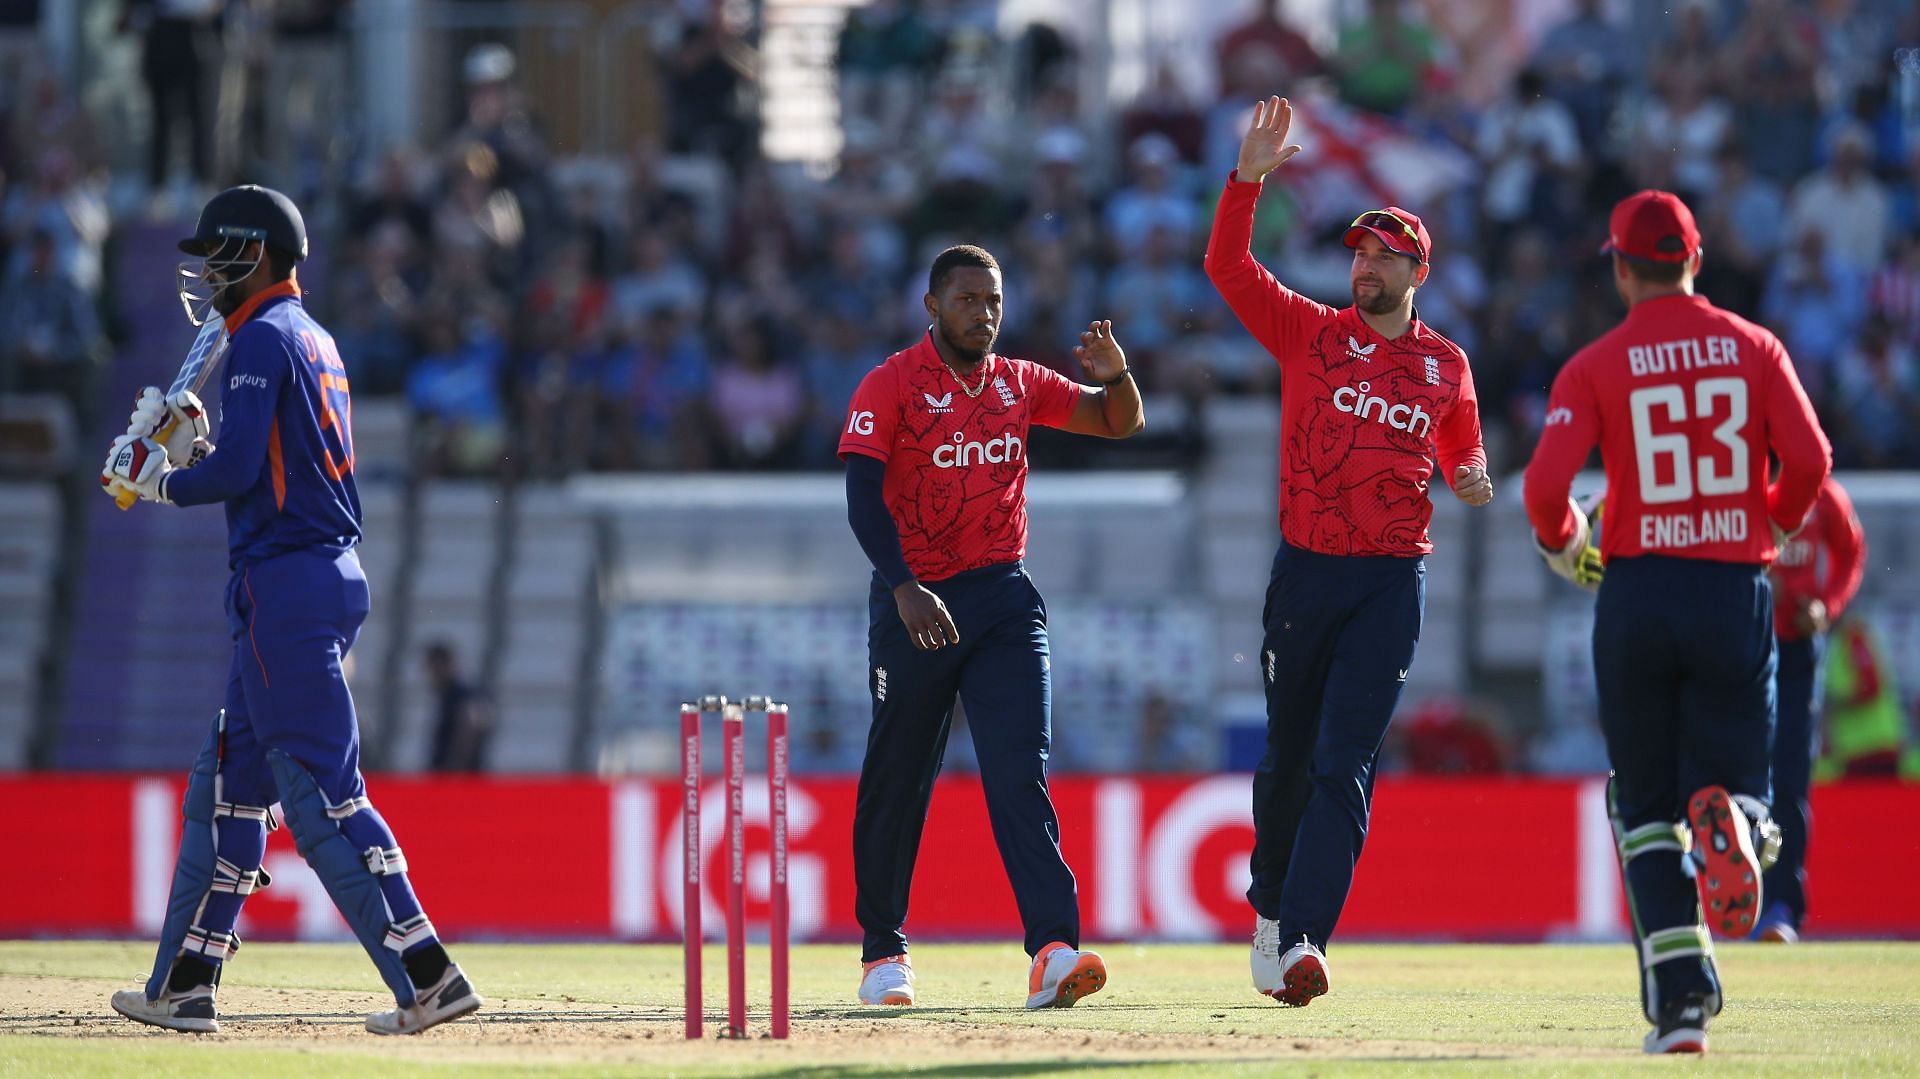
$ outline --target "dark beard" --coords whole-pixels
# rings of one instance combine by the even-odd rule
[[[1406,290],[1396,293],[1383,284],[1371,300],[1362,300],[1358,292],[1358,287],[1353,285],[1352,294],[1355,306],[1367,314],[1382,315],[1390,314],[1399,308],[1406,298],[1407,294]]]
[[[984,348],[975,348],[958,341],[949,331],[943,321],[937,326],[942,340],[955,358],[964,365],[970,367],[983,362],[997,339],[997,331]]]

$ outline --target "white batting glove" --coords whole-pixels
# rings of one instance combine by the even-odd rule
[[[1563,548],[1557,551],[1545,547],[1535,535],[1535,547],[1552,571],[1587,591],[1597,591],[1604,574],[1604,566],[1598,549],[1591,544],[1592,537],[1588,514],[1578,501],[1568,498],[1575,522],[1575,531]]]
[[[131,489],[142,499],[171,505],[163,494],[165,476],[173,470],[164,447],[152,439],[123,435],[116,438],[102,471],[100,484],[109,490]]]
[[[193,467],[212,449],[206,442],[210,427],[205,407],[196,394],[189,390],[166,396],[156,386],[143,388],[130,415],[126,435],[135,438],[158,438],[166,448],[170,462],[178,467]]]

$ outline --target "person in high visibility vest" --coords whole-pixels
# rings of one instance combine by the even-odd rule
[[[1905,717],[1893,667],[1880,636],[1866,620],[1850,613],[1834,627],[1825,671],[1826,697],[1823,753],[1815,769],[1816,779],[1898,776],[1913,769],[1903,769],[1903,758],[1917,755],[1909,750]]]

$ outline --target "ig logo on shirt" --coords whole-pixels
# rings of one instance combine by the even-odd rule
[[[851,414],[845,433],[861,435],[871,435],[874,431],[875,417],[872,411],[856,411]]]

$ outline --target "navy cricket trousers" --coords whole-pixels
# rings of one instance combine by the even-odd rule
[[[858,786],[853,834],[857,917],[864,931],[863,963],[907,952],[905,924],[911,880],[934,783],[943,759],[956,695],[964,703],[992,829],[1021,914],[1029,956],[1055,940],[1078,948],[1080,928],[1076,882],[1060,851],[1057,817],[1047,789],[1047,764],[1051,740],[1049,651],[1044,601],[1019,562],[987,567],[923,584],[945,602],[960,633],[960,644],[922,652],[911,643],[890,591],[876,579],[870,595],[869,687],[873,697],[873,718]]]
[[[1600,721],[1612,768],[1611,810],[1622,836],[1649,825],[1682,823],[1687,797],[1702,786],[1719,785],[1731,792],[1770,802],[1770,757],[1775,711],[1775,647],[1771,586],[1761,566],[1659,556],[1611,559],[1596,599],[1593,652]],[[1644,941],[1660,931],[1703,924],[1696,885],[1682,869],[1680,849],[1672,845],[1627,859],[1623,872],[1637,939]],[[1651,976],[1660,1001],[1691,992],[1719,992],[1710,956],[1689,956],[1653,963]]]
[[[1259,915],[1279,922],[1283,943],[1305,938],[1324,950],[1342,912],[1367,831],[1378,754],[1413,659],[1423,619],[1425,567],[1422,558],[1324,555],[1282,543],[1276,554],[1266,596],[1262,653],[1267,713],[1267,743],[1253,780],[1254,849],[1250,861],[1252,882],[1246,896]]]
[[[1816,715],[1822,693],[1821,667],[1825,638],[1821,635],[1799,640],[1777,640],[1777,721],[1772,752],[1774,817],[1783,835],[1777,863],[1765,872],[1762,895],[1768,908],[1782,903],[1788,912],[1788,921],[1797,932],[1806,915],[1805,862],[1811,822],[1810,783],[1817,736]]]

